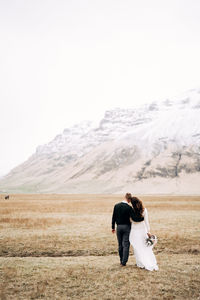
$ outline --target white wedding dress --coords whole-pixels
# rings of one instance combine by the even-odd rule
[[[148,236],[147,237],[147,232],[150,232],[150,228],[148,218],[148,213],[146,207],[143,214],[144,218],[144,221],[140,222],[132,222],[131,228],[130,237],[129,236],[130,243],[133,247],[137,266],[141,268],[144,268],[150,271],[157,270],[158,270],[158,267],[157,262],[155,256],[153,252],[153,247],[151,246],[147,246],[145,242],[145,241]]]

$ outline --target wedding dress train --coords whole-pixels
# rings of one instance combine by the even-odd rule
[[[133,247],[137,266],[141,268],[144,268],[150,271],[157,270],[158,270],[158,267],[157,262],[155,256],[153,252],[153,247],[151,246],[147,246],[146,244],[147,232],[150,232],[150,228],[148,218],[148,213],[146,207],[143,214],[144,218],[144,221],[140,222],[132,222],[131,228],[130,237],[129,236],[130,243]]]

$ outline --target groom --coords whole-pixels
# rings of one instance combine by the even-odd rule
[[[128,262],[130,244],[129,240],[129,236],[131,228],[131,225],[130,218],[135,222],[140,222],[144,220],[145,219],[137,216],[136,216],[131,206],[129,206],[132,196],[130,193],[126,193],[125,198],[123,201],[115,205],[114,207],[112,219],[112,233],[115,233],[115,222],[117,225],[117,230],[118,248],[120,259],[121,267],[126,266],[127,260]]]

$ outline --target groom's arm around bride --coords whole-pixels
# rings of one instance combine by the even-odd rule
[[[131,225],[130,221],[130,217],[134,222],[140,222],[144,220],[144,217],[137,216],[134,212],[132,207],[129,205],[122,205],[130,203],[132,196],[129,192],[125,196],[125,200],[115,205],[113,210],[112,221],[112,231],[114,234],[115,230],[115,224],[120,225],[120,224],[124,224]]]

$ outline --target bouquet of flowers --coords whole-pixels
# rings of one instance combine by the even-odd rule
[[[146,239],[146,243],[147,247],[151,246],[155,246],[157,243],[157,239],[156,235],[150,235],[152,236],[148,236]]]

